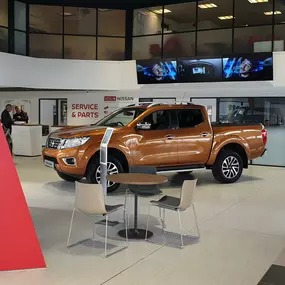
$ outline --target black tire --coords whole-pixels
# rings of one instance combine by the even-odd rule
[[[57,172],[57,173],[61,179],[62,179],[68,182],[73,182],[81,180],[73,177],[60,172]]]
[[[243,162],[239,154],[233,151],[229,150],[224,150],[226,151],[221,151],[221,152],[218,156],[212,170],[213,175],[216,180],[221,183],[227,184],[236,182],[241,177],[243,170]]]
[[[88,182],[93,183],[98,183],[98,178],[96,178],[96,174],[100,173],[101,172],[97,169],[101,166],[100,165],[99,157],[96,157],[92,159],[92,160],[89,164],[87,171],[86,178]],[[114,165],[115,165],[118,171],[117,173],[124,173],[124,171],[123,167],[121,163],[116,157],[110,156],[108,158],[108,164],[110,163]],[[107,188],[107,192],[109,193],[113,192],[119,188],[120,184],[116,183]]]

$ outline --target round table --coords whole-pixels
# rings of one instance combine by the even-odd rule
[[[120,174],[109,175],[105,178],[109,181],[116,183],[128,185],[157,185],[165,183],[168,181],[167,177],[159,175],[148,174],[132,173],[126,173]],[[133,239],[144,239],[146,234],[146,230],[137,228],[138,216],[138,193],[132,193],[135,195],[134,204],[134,228],[128,229],[128,238]],[[120,230],[118,235],[125,238],[126,236],[126,230]],[[148,239],[154,234],[150,231],[148,231]]]

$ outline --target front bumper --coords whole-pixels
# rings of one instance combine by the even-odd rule
[[[55,170],[71,176],[82,177],[85,175],[86,169],[88,162],[87,158],[84,155],[84,151],[77,149],[72,149],[60,150],[47,148],[43,148],[43,159],[49,161],[53,162]],[[76,165],[70,165],[66,164],[66,159],[70,159],[68,158],[74,158],[76,161]]]

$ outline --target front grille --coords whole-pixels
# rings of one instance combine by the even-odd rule
[[[46,146],[47,148],[56,149],[57,149],[61,142],[61,139],[57,138],[48,138]]]

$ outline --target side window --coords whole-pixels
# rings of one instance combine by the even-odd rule
[[[150,130],[162,130],[169,129],[170,127],[170,112],[165,110],[160,110],[162,111],[157,111],[144,118],[141,123],[144,124],[150,124],[151,126]]]
[[[204,122],[204,119],[202,111],[199,109],[186,109],[182,110],[179,110],[178,113],[179,128],[191,128],[196,126]]]

